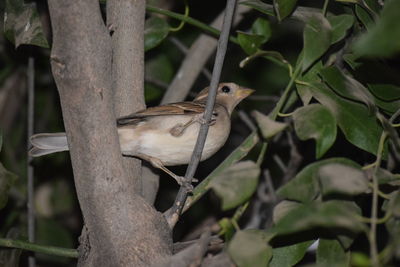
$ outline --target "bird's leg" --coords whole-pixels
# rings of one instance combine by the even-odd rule
[[[172,136],[177,137],[181,136],[188,127],[194,123],[197,122],[201,124],[205,124],[206,123],[203,117],[204,113],[199,113],[201,114],[194,115],[189,121],[182,125],[183,124],[178,124],[172,128],[171,128],[170,132]],[[215,124],[216,122],[216,118],[218,115],[218,113],[217,112],[213,112],[213,114],[209,124],[211,126]]]
[[[194,115],[194,120],[199,123],[202,124],[206,124],[206,120],[202,117],[204,117],[204,113],[200,113],[202,114],[199,114],[195,116]],[[214,125],[216,122],[216,118],[218,115],[219,114],[215,111],[214,110],[211,118],[211,119],[209,123],[210,126]]]
[[[153,167],[160,169],[175,179],[178,184],[186,188],[189,192],[193,191],[193,185],[186,180],[185,177],[181,176],[179,176],[175,174],[163,165],[162,161],[156,158],[141,154],[137,156],[151,163]],[[194,178],[192,178],[192,182],[198,182],[198,180]]]
[[[194,123],[196,122],[195,117],[194,115],[189,121],[182,125],[181,123],[180,123],[176,125],[172,128],[171,128],[170,132],[172,136],[177,137],[181,136],[183,134],[187,127],[188,127]]]

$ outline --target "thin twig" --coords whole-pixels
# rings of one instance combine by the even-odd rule
[[[277,197],[273,183],[271,175],[268,169],[267,168],[264,172],[265,181],[268,189],[268,192],[273,203],[276,203],[278,198]]]
[[[370,254],[372,266],[381,266],[379,261],[377,244],[376,235],[378,219],[377,220],[378,206],[378,201],[379,187],[377,175],[381,164],[384,147],[385,142],[388,135],[385,131],[383,131],[380,138],[378,147],[377,156],[376,160],[373,165],[374,167],[374,172],[372,175],[372,195],[371,218],[371,222],[369,235],[370,249]],[[391,117],[389,121],[391,124],[400,114],[400,109],[394,113]]]
[[[213,72],[208,96],[204,116],[205,123],[201,125],[196,144],[188,167],[185,176],[186,181],[190,183],[198,166],[206,139],[211,118],[214,106],[217,89],[227,48],[229,34],[233,17],[236,4],[236,0],[227,0],[225,15],[221,33],[218,44],[217,53],[215,60]],[[178,220],[187,197],[187,190],[185,187],[181,187],[178,193],[172,208],[170,209],[171,213],[167,215],[168,223],[172,229]]]
[[[389,121],[391,122],[389,123],[393,123],[396,119],[396,118],[400,116],[400,109],[398,109],[391,117]]]
[[[27,193],[28,225],[28,239],[31,243],[35,242],[35,219],[34,196],[34,169],[31,163],[32,157],[27,153]],[[33,135],[34,117],[34,74],[35,76],[34,67],[34,58],[29,56],[27,73],[28,81],[28,103],[27,126],[27,151],[29,150],[30,146],[29,138]],[[30,255],[28,259],[29,267],[36,267],[35,255]]]
[[[165,90],[168,88],[168,84],[160,80],[155,78],[150,75],[146,75],[145,78],[145,82],[148,83],[152,84]]]
[[[158,13],[164,15],[183,21],[196,27],[197,27],[205,32],[210,34],[214,36],[218,36],[222,33],[217,29],[213,28],[202,22],[187,16],[167,10],[162,9],[151,5],[147,5],[146,8],[147,11],[150,12]],[[228,36],[230,41],[234,43],[238,44],[238,39],[232,36],[230,37]]]
[[[326,16],[327,12],[327,8],[329,4],[329,0],[325,0],[324,3],[322,11],[323,16],[327,17]]]
[[[41,253],[49,255],[59,256],[61,257],[78,258],[78,253],[76,249],[63,248],[51,246],[46,246],[23,241],[21,240],[5,239],[7,238],[0,238],[0,247],[15,248]]]
[[[294,71],[289,82],[284,90],[284,91],[281,97],[272,111],[269,115],[269,117],[273,120],[275,120],[278,114],[281,110],[287,99],[292,87],[294,83],[301,71],[301,66],[302,66],[301,62],[299,62]]]
[[[280,155],[276,154],[274,156],[273,154],[273,159],[279,168],[282,172],[282,173],[286,173],[287,171],[287,167],[279,156]]]
[[[284,175],[282,179],[283,184],[287,183],[290,179],[292,179],[297,172],[298,168],[299,168],[303,158],[301,154],[299,152],[291,134],[288,132],[286,132],[290,148],[290,159],[288,164],[287,165],[287,170]]]
[[[176,254],[194,244],[198,243],[199,241],[199,239],[193,239],[195,240],[191,240],[179,242],[175,242],[173,245],[173,254]],[[214,246],[214,245],[218,244],[222,244],[225,242],[217,235],[213,235],[211,236],[210,237],[210,245]],[[203,230],[204,232],[204,229]]]
[[[384,148],[384,144],[387,136],[387,132],[383,132],[380,138],[377,154],[377,157],[374,172],[372,176],[372,182],[373,186],[372,195],[371,218],[371,222],[369,235],[370,247],[370,254],[372,266],[376,267],[380,266],[378,255],[377,241],[376,239],[378,208],[378,193],[379,187],[378,183],[377,174],[379,170],[382,158]]]
[[[190,48],[181,64],[162,99],[161,104],[183,101],[190,92],[190,90],[204,68],[216,49],[217,45],[217,40],[213,37],[206,34],[200,34],[198,38],[190,45]],[[238,5],[234,19],[232,23],[232,27],[239,24],[243,19],[246,12],[250,10],[250,8],[243,5]],[[220,29],[223,21],[224,11],[222,11],[213,21],[210,26],[214,28]],[[207,80],[211,80],[211,78]]]

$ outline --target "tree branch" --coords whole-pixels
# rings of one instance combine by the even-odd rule
[[[180,101],[183,101],[186,97],[195,81],[207,62],[209,58],[214,52],[217,45],[217,40],[214,38],[203,33],[191,46],[186,56],[169,87],[161,102],[162,104]],[[237,14],[234,19],[233,24],[236,25],[243,19],[243,14],[251,9],[240,4],[238,7]],[[214,28],[219,27],[222,23],[224,12],[221,12],[211,25]]]
[[[215,60],[212,78],[211,80],[204,116],[205,123],[201,125],[196,144],[188,167],[184,178],[190,183],[193,177],[199,163],[206,139],[211,118],[214,106],[217,89],[223,65],[224,59],[226,53],[230,30],[236,4],[236,0],[228,0],[226,6],[224,20],[221,33],[218,44],[217,54]],[[168,223],[172,229],[178,220],[181,213],[187,197],[187,190],[185,187],[181,186],[174,203],[167,217]]]
[[[116,117],[122,117],[145,108],[144,97],[144,45],[143,38],[145,10],[145,1],[123,1],[109,0],[107,3],[107,27],[110,32],[112,43],[112,85],[114,96],[114,108]],[[134,190],[138,193],[141,193],[141,169],[140,160],[134,158],[126,157],[123,161],[124,168],[127,172],[127,179],[135,182],[127,182],[128,185],[133,185],[132,194]]]
[[[53,31],[53,45],[51,53],[52,70],[60,96],[65,127],[68,140],[77,194],[85,222],[84,232],[85,237],[80,245],[78,265],[83,266],[148,266],[159,259],[171,255],[171,234],[165,221],[143,198],[133,192],[123,162],[116,127],[112,88],[111,66],[112,58],[112,41],[102,19],[98,0],[80,0],[72,1],[54,0],[48,2]]]
[[[33,243],[35,240],[35,218],[34,195],[34,168],[31,164],[32,157],[28,153],[27,158],[27,198],[28,220],[28,240]],[[34,64],[34,58],[29,56],[28,63],[28,68],[27,72],[28,82],[28,94],[27,131],[27,137],[28,139],[33,135],[34,121],[34,106],[35,86],[34,81],[35,77]],[[31,255],[28,260],[29,267],[36,267],[36,262],[35,257]],[[30,146],[29,141],[27,141],[28,146],[27,150],[29,151]]]
[[[75,249],[63,248],[52,246],[48,246],[36,244],[33,243],[20,240],[11,239],[5,238],[0,238],[0,247],[15,248],[42,253],[44,254],[58,256],[63,257],[76,258],[78,257],[78,253]]]

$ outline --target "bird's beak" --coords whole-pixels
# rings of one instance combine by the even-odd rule
[[[235,97],[239,99],[243,99],[250,95],[254,92],[255,92],[255,90],[246,88],[240,88],[240,89],[236,91],[235,96]]]

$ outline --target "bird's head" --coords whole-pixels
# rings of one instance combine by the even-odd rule
[[[234,83],[220,83],[218,86],[216,98],[216,103],[220,104],[227,108],[230,115],[235,107],[245,98],[254,92],[254,90],[242,87]],[[193,101],[206,101],[208,96],[209,86],[200,92]]]

